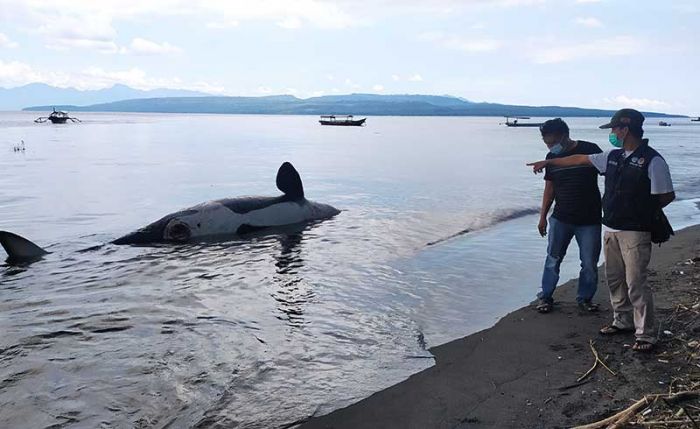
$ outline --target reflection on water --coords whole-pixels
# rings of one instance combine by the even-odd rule
[[[282,313],[279,317],[293,327],[301,327],[304,323],[304,306],[313,300],[314,296],[313,291],[300,275],[299,271],[303,267],[304,261],[301,255],[302,233],[279,236],[280,250],[279,256],[275,256],[276,273],[272,280],[277,286],[277,290],[271,294],[279,304],[277,308]]]
[[[535,297],[546,242],[537,235],[534,211],[539,204],[543,183],[522,165],[544,155],[537,131],[501,128],[493,118],[370,118],[367,128],[337,131],[297,117],[84,114],[77,126],[32,126],[33,114],[0,114],[0,127],[9,150],[0,150],[0,227],[25,236],[53,253],[28,267],[0,266],[0,427],[207,428],[211,427],[276,428],[340,407],[399,381],[432,364],[427,348],[491,325],[498,317]],[[252,194],[275,195],[274,175],[281,160],[296,164],[310,198],[344,210],[332,220],[209,243],[136,247],[104,244],[164,214],[210,199]],[[698,221],[698,128],[675,126],[647,132],[671,166],[681,201],[668,209],[675,227]],[[574,119],[569,122],[576,138],[605,142],[597,119]],[[569,257],[562,268],[562,278],[575,276],[578,261]],[[27,145],[25,154],[12,153],[11,143],[24,139]]]

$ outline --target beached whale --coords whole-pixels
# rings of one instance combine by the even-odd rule
[[[168,243],[184,243],[219,236],[241,235],[273,227],[305,223],[327,219],[341,212],[330,205],[313,202],[305,198],[301,178],[292,164],[285,162],[279,168],[276,179],[277,188],[285,194],[277,197],[244,197],[224,199],[207,202],[170,214],[138,230],[112,241],[116,245]],[[48,252],[30,241],[18,235],[5,231],[0,231],[0,243],[8,254],[8,261],[19,262],[39,258]]]

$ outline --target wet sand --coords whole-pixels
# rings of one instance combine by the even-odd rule
[[[698,302],[700,294],[700,225],[680,231],[661,247],[654,246],[649,281],[655,292],[660,338],[657,350],[647,355],[629,349],[635,338],[631,335],[601,337],[597,329],[611,321],[612,314],[602,268],[598,293],[594,301],[600,303],[599,313],[582,313],[575,304],[575,280],[559,287],[555,296],[557,304],[551,314],[538,314],[530,305],[507,315],[491,328],[431,349],[436,361],[435,366],[414,375],[405,381],[375,394],[355,404],[324,416],[311,418],[299,428],[547,428],[568,427],[594,422],[623,409],[646,394],[668,392],[670,384],[681,372],[700,377],[696,361],[688,362],[684,354],[687,342],[700,337],[700,319],[695,315],[685,327],[683,340],[678,338],[679,333],[663,333],[679,326],[675,321],[678,303]],[[599,368],[579,386],[576,380],[591,367],[594,361],[590,345],[591,339],[599,354],[616,375]]]

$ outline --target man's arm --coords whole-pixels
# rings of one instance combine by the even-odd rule
[[[525,164],[528,166],[532,166],[535,174],[542,172],[546,166],[565,167],[575,166],[582,165],[593,165],[588,155],[582,154],[578,154],[565,157],[539,161],[531,163]]]
[[[545,186],[543,194],[542,203],[540,214],[540,218],[539,222],[538,227],[539,232],[542,237],[546,236],[547,232],[547,216],[550,209],[553,203],[554,199],[554,189],[552,181],[548,180],[545,180]]]
[[[651,184],[651,192],[656,198],[660,208],[664,208],[675,199],[675,194],[669,168],[668,165],[664,159],[660,157],[653,157],[648,168],[648,173]]]

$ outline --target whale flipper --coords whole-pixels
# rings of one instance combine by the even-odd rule
[[[37,259],[46,254],[49,253],[29,240],[10,232],[4,231],[0,231],[0,243],[7,253],[9,262],[27,262]]]
[[[283,192],[289,199],[294,200],[304,199],[304,192],[302,182],[298,172],[289,162],[284,162],[277,171],[276,184],[279,190]]]

